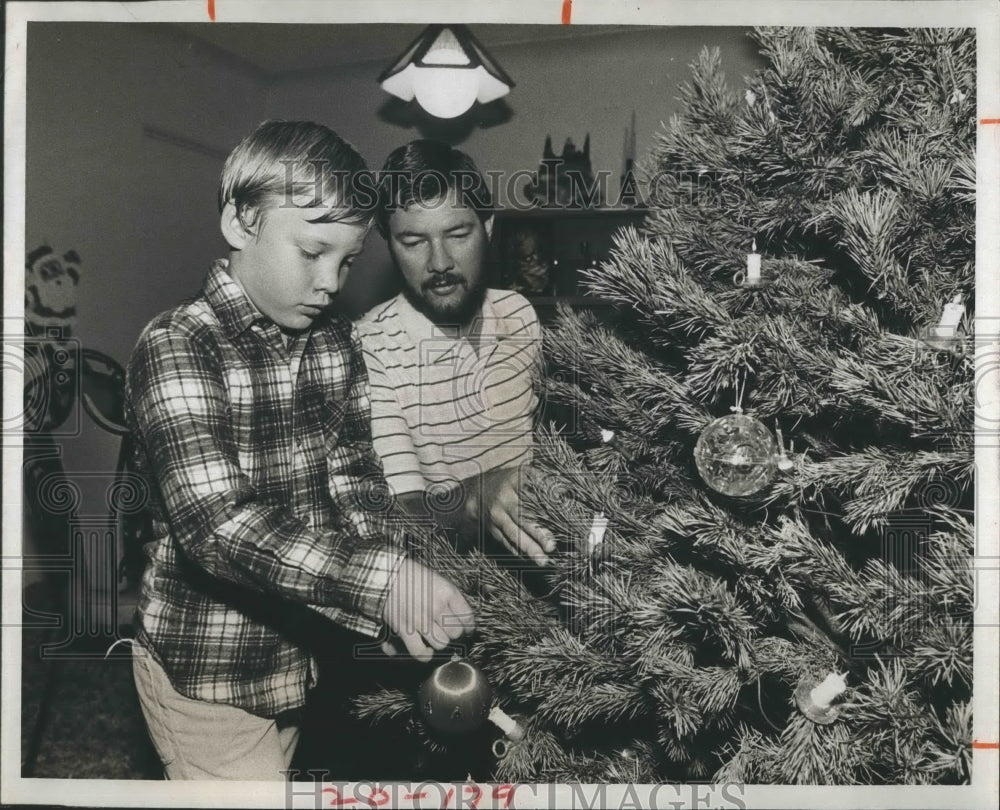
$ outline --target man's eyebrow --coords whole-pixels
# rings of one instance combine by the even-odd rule
[[[426,236],[426,232],[407,230],[403,230],[394,232],[395,237],[421,237]],[[446,234],[458,230],[472,228],[472,223],[468,222],[460,222],[445,229]]]

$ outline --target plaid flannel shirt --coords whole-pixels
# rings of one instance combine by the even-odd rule
[[[368,380],[356,331],[349,321],[328,315],[286,345],[277,326],[258,312],[221,260],[214,264],[198,297],[155,318],[141,334],[126,373],[127,419],[138,440],[136,464],[149,480],[155,539],[139,595],[137,636],[163,666],[176,690],[193,698],[232,704],[266,717],[302,704],[316,668],[301,636],[312,611],[358,632],[378,637],[388,586],[405,553],[402,524],[380,508],[385,484],[381,465],[372,447]]]

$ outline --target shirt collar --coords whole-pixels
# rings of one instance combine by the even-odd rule
[[[429,363],[435,363],[453,359],[463,344],[471,347],[470,341],[464,337],[455,337],[443,331],[410,303],[404,293],[398,293],[396,305],[402,327],[418,347],[422,341],[432,341],[426,354],[422,350],[421,355]],[[493,290],[487,289],[479,316],[483,319],[482,332],[485,342],[495,342],[508,337],[510,325],[503,319],[499,318],[493,303]]]
[[[227,259],[217,259],[212,265],[204,282],[203,294],[217,316],[222,327],[231,338],[238,336],[257,321],[270,322],[253,304],[242,287],[229,273],[229,263]]]

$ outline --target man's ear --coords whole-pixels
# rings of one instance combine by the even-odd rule
[[[230,201],[224,206],[220,218],[220,228],[226,241],[233,250],[242,250],[255,234],[246,228],[239,215],[236,205]]]
[[[494,215],[491,214],[489,218],[483,223],[488,239],[492,237],[492,232],[494,221]]]

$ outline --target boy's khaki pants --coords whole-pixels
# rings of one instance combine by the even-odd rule
[[[298,741],[301,711],[285,712],[277,718],[263,718],[233,706],[192,699],[175,691],[162,668],[141,644],[132,643],[133,672],[141,707],[151,739],[164,766],[166,778],[174,780],[285,780]]]

